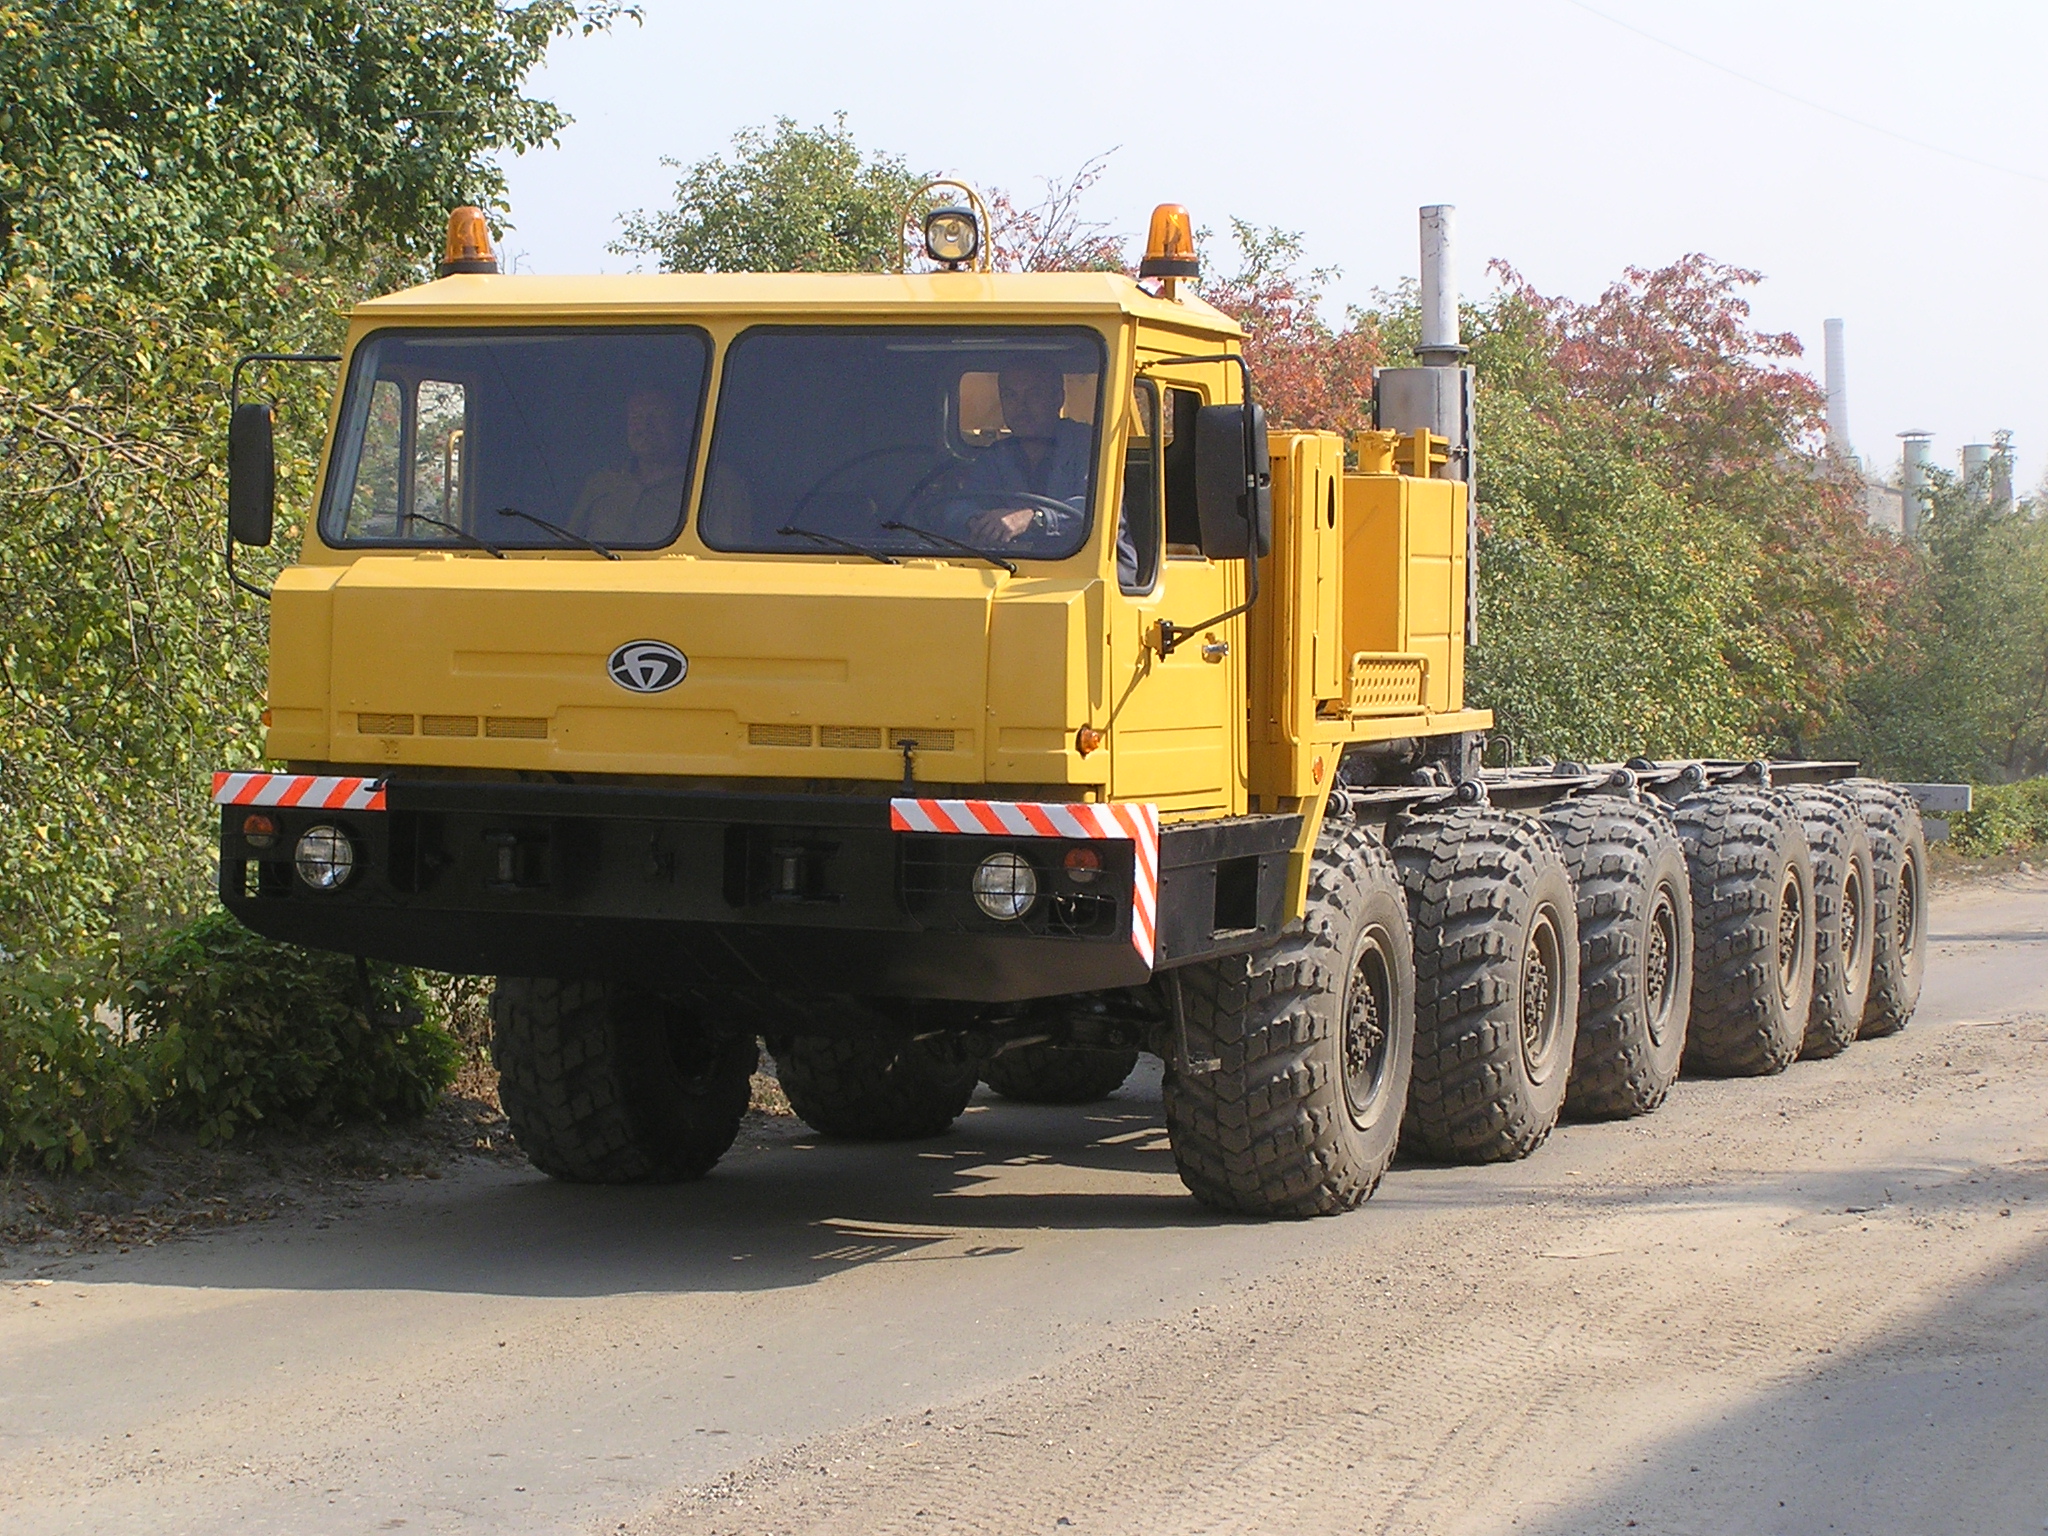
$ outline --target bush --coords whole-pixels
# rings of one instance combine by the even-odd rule
[[[126,985],[127,1011],[157,1078],[161,1112],[195,1127],[202,1142],[225,1141],[258,1120],[308,1128],[348,1120],[384,1121],[418,1116],[431,1107],[452,1081],[463,1052],[443,1026],[428,1019],[429,994],[414,972],[376,963],[363,970],[349,957],[299,949],[258,937],[225,913],[214,913],[149,945]]]
[[[38,974],[0,979],[0,1168],[22,1157],[40,1162],[51,1171],[86,1168],[124,1144],[135,1122],[149,1112],[154,1099],[145,1051],[106,1022],[103,1001],[109,989],[82,978]]]
[[[2048,845],[2048,778],[2036,778],[2010,784],[1975,786],[1972,810],[1951,819],[1951,841],[1958,852],[1975,857],[2026,852]]]

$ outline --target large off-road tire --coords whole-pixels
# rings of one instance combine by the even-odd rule
[[[1874,780],[1849,780],[1840,787],[1851,796],[1862,815],[1870,839],[1873,895],[1872,975],[1859,1038],[1874,1038],[1899,1032],[1910,1021],[1920,997],[1926,961],[1926,842],[1918,803],[1897,787]]]
[[[1679,1072],[1690,1010],[1693,942],[1690,891],[1684,849],[1662,810],[1615,795],[1597,793],[1547,807],[1542,818],[1561,847],[1572,875],[1577,904],[1580,966],[1578,1032],[1564,1111],[1579,1118],[1618,1118],[1646,1114],[1662,1104]]]
[[[1802,823],[1813,865],[1815,958],[1813,994],[1801,1055],[1809,1060],[1840,1054],[1857,1038],[1868,1003],[1872,966],[1873,891],[1870,841],[1859,810],[1846,795],[1822,786],[1798,786],[1782,792]]]
[[[820,1134],[855,1140],[886,1141],[921,1139],[943,1134],[964,1110],[980,1078],[977,1064],[949,1061],[930,1046],[891,1029],[887,1014],[874,1010],[875,1031],[838,1035],[799,1034],[774,1044],[778,1078],[793,1111]]]
[[[1137,1063],[1137,1050],[1060,1047],[1041,1043],[1008,1049],[983,1064],[981,1078],[995,1092],[1007,1099],[1034,1104],[1083,1104],[1105,1099],[1124,1083]]]
[[[1190,1193],[1211,1209],[1257,1216],[1305,1217],[1353,1210],[1372,1194],[1394,1154],[1407,1095],[1412,1053],[1414,984],[1407,909],[1388,853],[1370,833],[1345,825],[1324,829],[1312,868],[1305,920],[1300,930],[1250,954],[1190,965],[1166,976],[1169,995],[1178,990],[1188,1062],[1169,1060],[1164,1082],[1165,1114],[1176,1165]]]
[[[749,1102],[750,1077],[759,1058],[754,1036],[714,1030],[683,1004],[599,982],[501,978],[491,999],[493,1059],[499,1073],[500,1099],[519,1146],[538,1170],[561,1180],[592,1183],[673,1182],[701,1177],[731,1146]]]
[[[1567,1089],[1577,1031],[1580,954],[1575,896],[1563,852],[1543,823],[1486,806],[1471,806],[1397,822],[1389,844],[1407,895],[1414,933],[1417,991],[1415,1062],[1403,1135],[1411,1146],[1440,1161],[1486,1162],[1525,1157],[1545,1140],[1557,1121]]]
[[[1785,1069],[1802,1049],[1811,1002],[1814,960],[1812,863],[1801,824],[1790,805],[1779,796],[1740,788],[1718,788],[1685,798],[1674,810],[1674,824],[1686,851],[1693,902],[1694,983],[1685,1069],[1713,1076],[1768,1075]]]

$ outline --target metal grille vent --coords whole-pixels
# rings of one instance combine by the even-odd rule
[[[549,721],[544,717],[486,717],[484,724],[484,733],[487,738],[498,739],[547,739]]]
[[[949,752],[955,749],[956,733],[951,729],[917,728],[891,728],[889,735],[891,747],[900,747],[905,741],[915,741],[918,750],[932,752]]]
[[[411,736],[414,732],[414,719],[411,714],[381,713],[360,713],[356,716],[358,733],[365,735],[390,736]]]
[[[825,726],[819,728],[819,745],[829,748],[856,749],[876,749],[882,746],[882,731],[877,727]]]
[[[478,733],[478,722],[476,716],[430,715],[421,716],[421,734],[425,736],[450,738],[465,737],[475,737]]]

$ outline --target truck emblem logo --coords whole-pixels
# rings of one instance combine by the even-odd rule
[[[689,663],[685,653],[664,642],[649,639],[624,643],[611,653],[607,666],[608,673],[617,684],[628,691],[645,694],[661,693],[677,685],[686,677]]]

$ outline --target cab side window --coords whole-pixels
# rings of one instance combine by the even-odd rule
[[[1158,511],[1157,478],[1161,447],[1159,417],[1164,415],[1160,391],[1148,381],[1143,381],[1134,389],[1126,449],[1116,551],[1119,587],[1127,596],[1149,593],[1157,583],[1161,541]]]
[[[1200,525],[1196,502],[1195,423],[1203,399],[1193,390],[1174,388],[1166,390],[1167,440],[1163,457],[1166,477],[1166,552],[1169,556],[1198,557],[1202,555]]]

